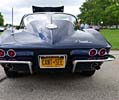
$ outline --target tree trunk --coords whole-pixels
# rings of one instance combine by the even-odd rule
[[[118,29],[118,25],[116,25],[116,29]]]

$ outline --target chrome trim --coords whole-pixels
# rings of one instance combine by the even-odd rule
[[[93,49],[90,49],[89,53],[88,51],[89,56],[93,57],[93,56],[97,55],[98,52],[97,51],[95,48],[91,48]],[[91,50],[95,50],[96,51],[95,55],[91,56],[90,54]]]
[[[115,60],[115,57],[111,55],[108,55],[110,56],[106,59],[93,60],[74,60],[73,63],[73,67],[72,72],[75,72],[76,66],[77,63],[82,62],[104,62],[111,61]]]
[[[98,52],[99,57],[100,56],[104,56],[107,52],[108,51],[104,48],[101,48]],[[105,49],[103,50],[105,50],[105,54],[104,55],[100,55],[101,50]]]
[[[0,64],[27,64],[29,68],[30,73],[32,74],[33,73],[32,68],[32,62],[28,61],[10,61],[0,60]]]
[[[5,57],[5,55],[6,55],[4,50],[2,49],[0,49],[3,53],[4,51],[4,55],[2,56],[0,56],[1,57]]]
[[[9,55],[9,51],[13,51],[15,54],[13,57],[17,56],[16,55],[16,54],[15,50],[11,49],[10,48],[7,52],[7,54],[10,58],[12,56]]]

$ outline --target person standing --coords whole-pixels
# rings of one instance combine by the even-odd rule
[[[83,22],[80,26],[80,29],[83,30],[84,28],[84,26]]]

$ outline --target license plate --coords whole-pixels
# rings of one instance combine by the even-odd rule
[[[42,56],[38,56],[40,57],[39,62],[40,69],[41,68],[45,68],[43,69],[48,68],[65,68],[66,60],[66,56],[64,55],[40,55]]]

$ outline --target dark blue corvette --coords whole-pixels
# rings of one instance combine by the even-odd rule
[[[111,46],[101,35],[100,33],[95,30],[91,29],[80,30],[76,29],[76,22],[77,22],[76,18],[72,15],[64,13],[44,12],[40,13],[36,13],[25,15],[22,19],[21,25],[21,29],[12,31],[13,30],[8,29],[1,35],[0,40],[0,63],[3,67],[7,76],[10,77],[14,77],[19,73],[27,72],[32,74],[36,72],[45,71],[65,71],[74,72],[72,73],[78,72],[82,75],[89,76],[94,75],[95,71],[99,69],[103,62],[114,60],[113,56],[109,55],[109,53]]]

